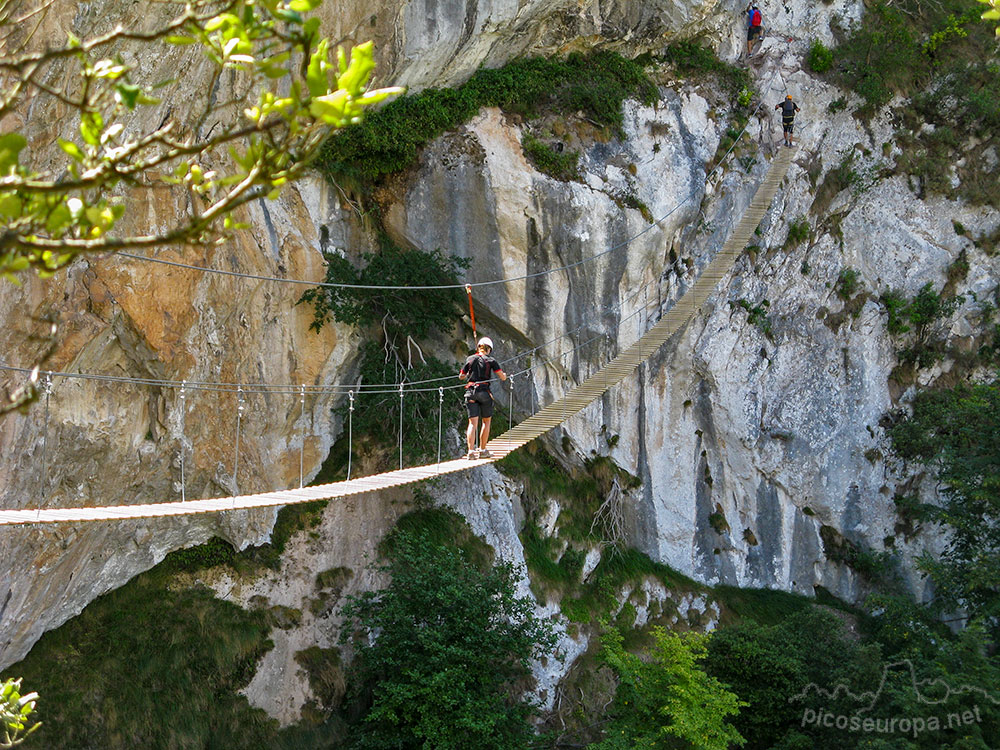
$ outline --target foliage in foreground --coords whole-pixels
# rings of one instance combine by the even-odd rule
[[[70,263],[80,253],[103,253],[170,245],[223,243],[243,227],[232,216],[237,209],[259,199],[276,197],[283,185],[301,176],[332,131],[360,121],[365,109],[403,90],[367,88],[375,66],[371,42],[355,45],[348,56],[340,49],[332,60],[329,40],[319,37],[319,18],[305,18],[323,0],[190,0],[175,17],[141,33],[120,26],[107,34],[82,40],[71,34],[65,46],[1,55],[0,120],[12,113],[36,108],[65,110],[78,124],[78,137],[56,139],[62,153],[39,164],[39,152],[16,130],[0,134],[0,277],[19,284],[18,275],[32,270],[44,279]],[[144,84],[149,72],[111,51],[127,44],[137,60],[151,62],[186,47],[208,59],[209,85],[185,92],[182,114],[153,96],[158,88],[182,85],[175,79]],[[181,210],[163,227],[134,226],[123,232],[118,222],[125,213],[125,195],[137,203],[162,189],[172,189],[191,210]],[[40,355],[28,384],[0,403],[0,414],[27,407],[38,398],[38,370],[55,349],[56,322],[50,321],[50,350]],[[46,15],[50,2],[30,10],[0,0],[0,34],[9,41],[15,27],[37,26],[36,15]],[[218,101],[219,82],[225,77],[247,87],[228,101]],[[161,113],[135,119],[134,110],[159,106]],[[160,125],[143,130],[134,125],[143,119]],[[209,117],[215,118],[213,127],[202,127]]]
[[[79,140],[58,140],[64,156],[49,171],[39,172],[20,160],[28,141],[16,131],[0,136],[0,212],[6,227],[0,239],[0,275],[8,276],[30,267],[45,276],[66,265],[78,253],[219,239],[218,223],[239,206],[273,193],[301,173],[331,130],[359,121],[364,109],[402,90],[365,91],[374,69],[371,42],[354,47],[349,60],[340,49],[336,62],[329,59],[330,41],[318,37],[319,18],[307,19],[301,13],[315,9],[322,0],[235,0],[222,4],[197,0],[164,25],[139,37],[122,28],[103,36],[81,41],[71,34],[67,46],[0,58],[0,66],[7,74],[0,102],[0,117],[35,103],[33,96],[66,105],[79,121]],[[171,46],[193,45],[210,61],[214,78],[242,71],[257,88],[248,108],[220,121],[228,123],[208,137],[189,132],[167,112],[156,129],[141,134],[126,126],[130,110],[162,104],[152,95],[157,85],[143,86],[132,80],[141,77],[121,56],[101,57],[111,45],[133,39],[147,48],[137,59],[151,59]],[[166,184],[184,185],[197,208],[164,231],[138,236],[120,236],[113,230],[126,209],[123,197],[112,194],[122,185],[133,191],[154,190]],[[205,120],[217,106],[214,84],[197,93],[190,103],[191,118]],[[211,167],[229,147],[236,165],[228,174],[217,174]],[[69,64],[55,88],[38,84]],[[29,22],[2,15],[0,24]],[[224,237],[235,227],[226,221]]]
[[[6,679],[0,686],[0,726],[3,732],[3,737],[0,741],[0,748],[9,748],[19,744],[29,735],[41,726],[39,722],[34,722],[31,715],[34,711],[38,695],[34,693],[20,694],[22,679]]]
[[[625,750],[633,748],[664,749],[675,747],[679,739],[684,746],[708,750],[722,750],[743,745],[744,740],[730,721],[746,704],[717,679],[707,673],[699,663],[705,658],[708,636],[690,632],[681,635],[655,626],[652,630],[654,643],[647,659],[625,651],[621,634],[616,629],[606,629],[602,636],[602,657],[620,679],[605,739],[590,746],[594,750]]]
[[[524,696],[530,675],[529,660],[549,654],[555,642],[550,622],[536,619],[530,599],[517,596],[515,571],[509,563],[501,563],[483,570],[472,564],[461,550],[432,543],[425,534],[404,531],[394,534],[386,546],[385,562],[376,569],[392,578],[388,588],[352,597],[342,611],[347,622],[341,636],[357,650],[351,672],[354,699],[365,705],[363,718],[354,733],[355,747],[376,750],[395,748],[500,749],[523,747],[533,733],[528,719],[533,709]]]

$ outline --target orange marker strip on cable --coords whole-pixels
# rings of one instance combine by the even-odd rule
[[[465,288],[467,292],[469,303],[470,315],[473,331],[473,341],[475,347],[476,337],[476,327],[472,296],[472,288],[470,284],[467,284]]]

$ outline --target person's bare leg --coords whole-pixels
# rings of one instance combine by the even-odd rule
[[[467,443],[469,452],[476,450],[477,427],[476,423],[479,418],[475,417],[470,417],[467,429]]]
[[[480,438],[480,449],[485,451],[489,438],[491,418],[483,417],[481,419]]]

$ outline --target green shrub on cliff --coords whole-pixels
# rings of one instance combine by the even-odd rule
[[[343,613],[346,622],[341,638],[355,647],[357,655],[350,669],[352,695],[363,718],[354,728],[353,747],[366,749],[415,748],[506,750],[526,747],[533,734],[528,718],[533,710],[524,693],[530,681],[530,659],[546,657],[555,645],[551,622],[535,617],[531,599],[516,594],[517,575],[509,563],[477,567],[460,549],[436,543],[417,530],[394,533],[385,548],[386,561],[376,569],[392,580],[387,588],[350,597]]]
[[[421,147],[440,135],[468,121],[483,107],[494,106],[530,119],[547,112],[569,114],[580,112],[599,125],[620,131],[623,123],[622,102],[632,96],[650,104],[658,98],[657,89],[646,76],[641,65],[611,52],[600,51],[586,56],[575,52],[564,59],[531,58],[512,61],[499,69],[480,69],[463,85],[449,89],[428,89],[414,95],[399,98],[368,117],[364,123],[346,129],[332,138],[325,144],[318,162],[319,169],[329,175],[371,181],[406,168],[413,164]]]
[[[945,613],[960,607],[991,625],[995,638],[1000,632],[1000,476],[1000,380],[991,383],[971,385],[921,393],[913,402],[913,415],[900,421],[889,430],[894,448],[903,459],[928,464],[944,487],[944,502],[934,513],[934,519],[950,531],[947,548],[938,560],[926,555],[920,562],[920,567],[935,583],[935,605]]]

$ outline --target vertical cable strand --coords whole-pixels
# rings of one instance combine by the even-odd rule
[[[244,408],[244,404],[242,387],[238,385],[237,394],[238,403],[237,410],[237,424],[236,429],[235,454],[233,476],[233,496],[235,505],[235,497],[239,494],[238,483],[238,473],[242,416]]]
[[[508,430],[512,430],[512,424],[514,404],[514,377],[513,373],[510,377],[510,391],[508,408],[509,410],[509,423]]]
[[[347,474],[347,481],[350,481],[351,473],[351,465],[353,449],[353,443],[352,428],[355,396],[355,392],[351,389],[349,392],[349,435],[348,457]]]
[[[180,458],[181,488],[181,498],[182,502],[186,500],[185,454],[186,450],[185,440],[186,412],[186,380],[183,379],[179,395],[180,401],[180,415],[181,431]]]
[[[305,431],[304,406],[305,404],[305,384],[302,384],[300,391],[300,449],[299,462],[300,476],[299,489],[303,488],[304,484],[304,453]]]
[[[40,493],[41,497],[40,505],[44,503],[47,498],[48,477],[47,476],[47,449],[50,415],[49,404],[52,391],[52,372],[47,372],[45,376],[44,385],[45,402],[44,409],[44,426],[42,446],[42,458],[41,489]]]
[[[403,469],[403,428],[404,414],[403,410],[404,406],[404,384],[400,382],[399,387],[400,411],[399,434],[398,438],[399,456],[399,469]]]
[[[437,460],[438,468],[438,472],[440,469],[442,442],[442,419],[443,405],[444,391],[443,387],[438,387],[439,397],[439,407],[438,430]]]

